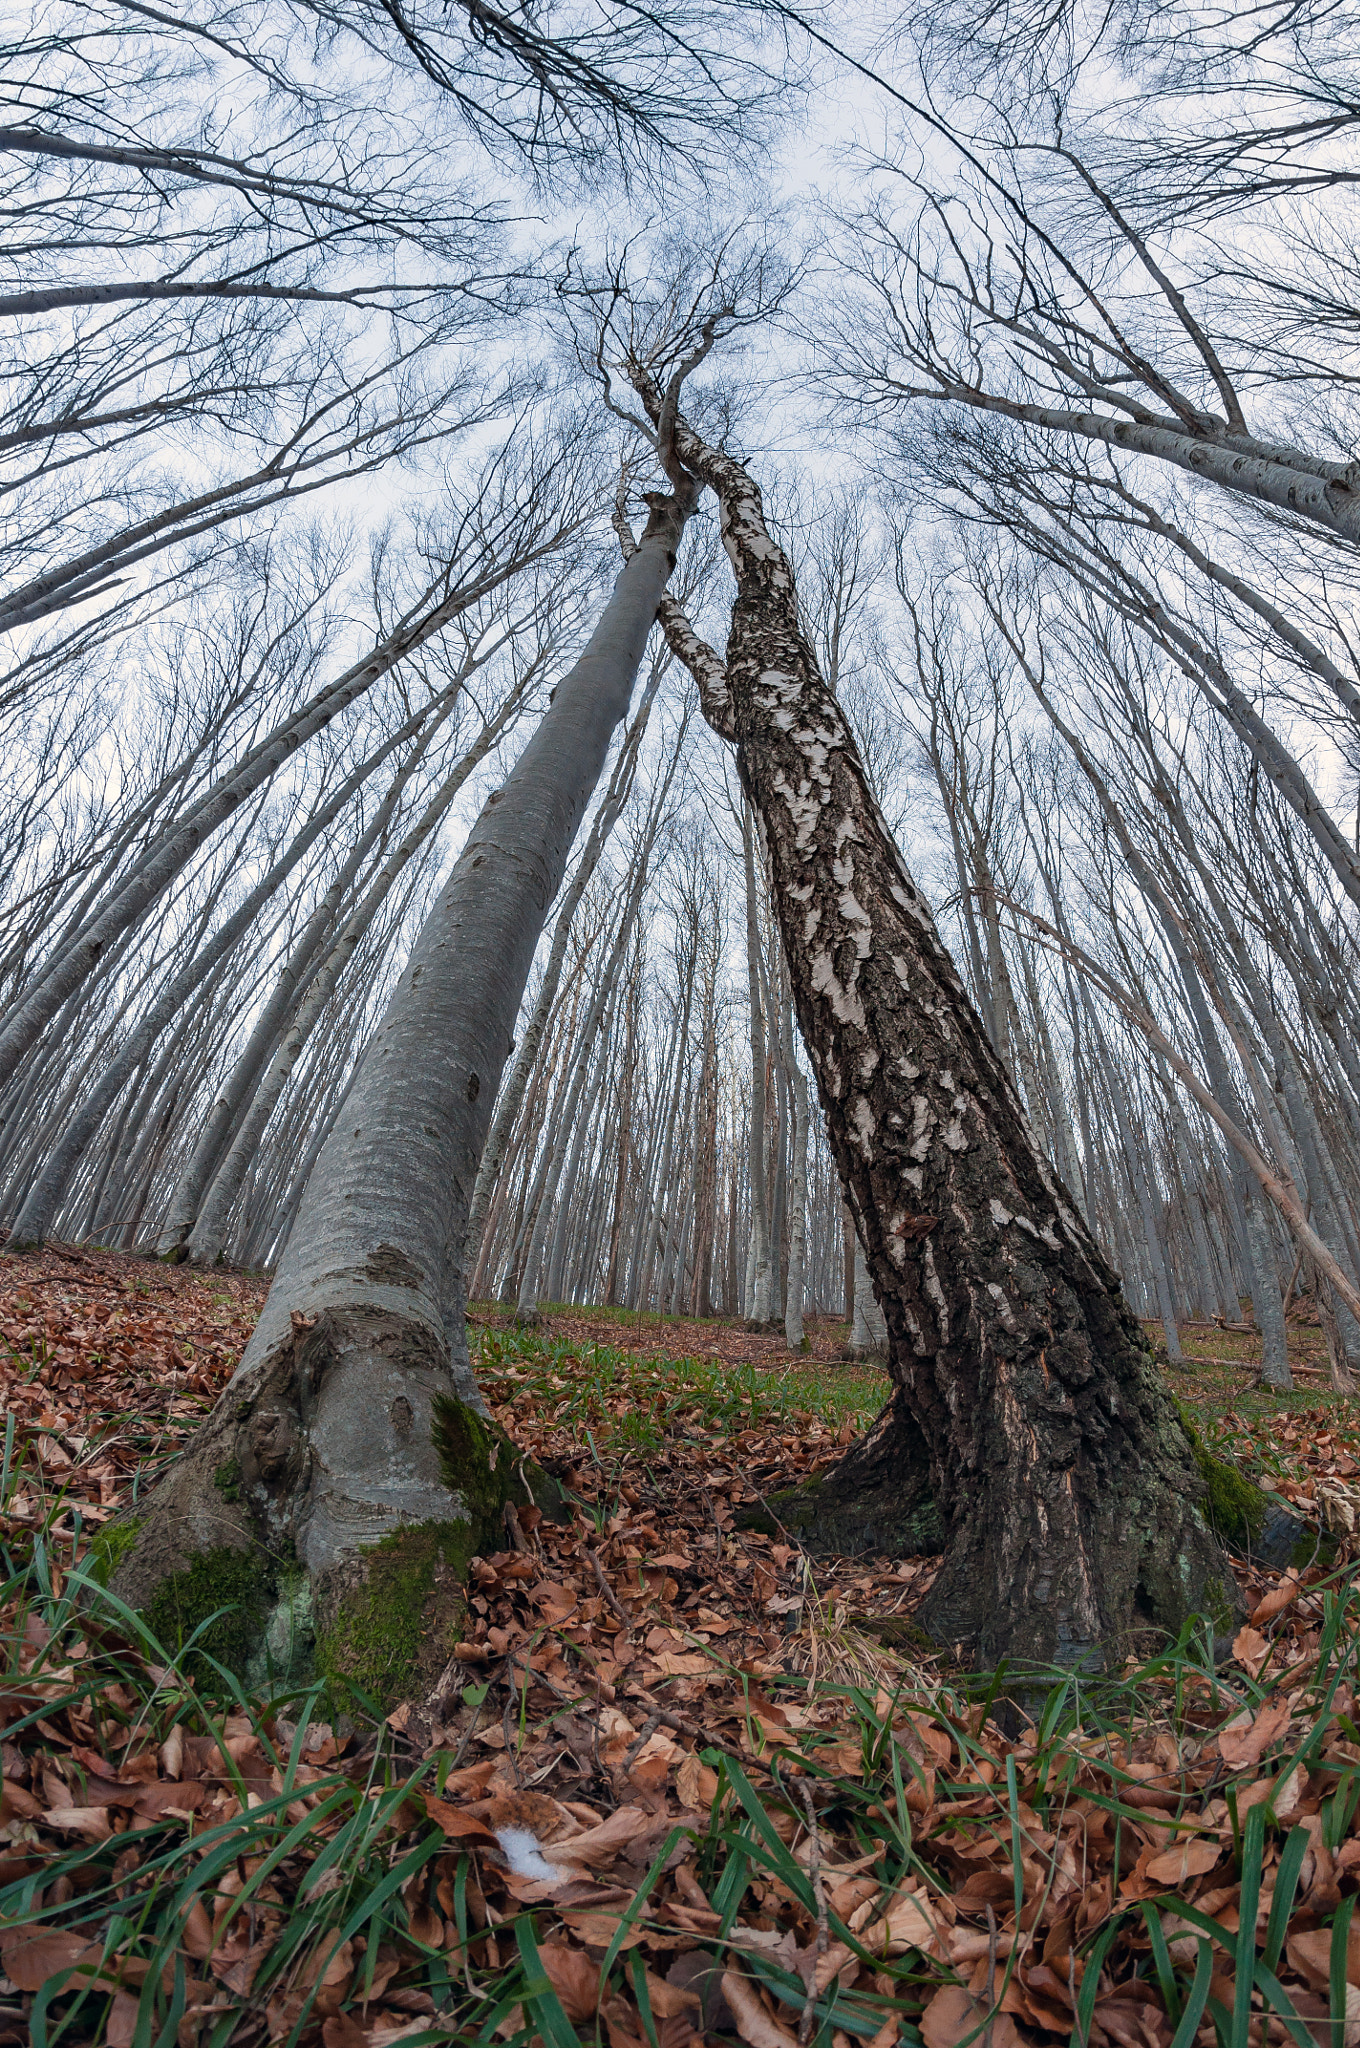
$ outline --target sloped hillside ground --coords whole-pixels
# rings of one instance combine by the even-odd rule
[[[1290,1499],[1319,1534],[1315,1563],[1282,1576],[1239,1565],[1251,1618],[1220,1669],[1197,1636],[1100,1683],[1059,1677],[1033,1723],[1000,1709],[997,1683],[928,1654],[911,1622],[931,1561],[808,1560],[794,1544],[741,1527],[744,1509],[836,1459],[884,1398],[883,1372],[844,1360],[845,1326],[814,1323],[807,1355],[733,1325],[571,1310],[522,1333],[489,1304],[473,1310],[488,1395],[513,1438],[566,1479],[581,1505],[569,1529],[512,1517],[502,1550],[476,1562],[461,1633],[431,1694],[381,1705],[305,1694],[249,1695],[191,1647],[159,1642],[84,1579],[93,1537],[149,1483],[211,1404],[246,1342],[265,1282],[57,1248],[0,1261],[0,1357],[6,1413],[0,1516],[6,1661],[0,1860],[0,2043],[212,2044],[603,2043],[620,2048],[1059,2044],[1153,2048],[1360,2044],[1360,1734],[1353,1697],[1358,1616],[1349,1563],[1360,1496],[1360,1407],[1330,1393],[1317,1328],[1294,1323],[1301,1390],[1283,1402],[1257,1386],[1250,1330],[1191,1329],[1174,1383],[1206,1438]]]

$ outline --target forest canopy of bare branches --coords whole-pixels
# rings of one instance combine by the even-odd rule
[[[5,515],[0,538],[0,1220],[11,1250],[64,1242],[274,1276],[232,1396],[155,1495],[115,1584],[138,1607],[197,1554],[283,1535],[314,1588],[319,1643],[367,1546],[403,1527],[471,1516],[489,1428],[464,1326],[469,1299],[534,1318],[561,1303],[743,1321],[802,1349],[816,1317],[886,1364],[884,1416],[798,1527],[834,1548],[944,1552],[923,1625],[981,1658],[1098,1659],[1123,1630],[1213,1610],[1220,1538],[1145,1332],[1176,1367],[1187,1328],[1252,1329],[1266,1386],[1289,1390],[1288,1318],[1307,1305],[1340,1394],[1360,1376],[1360,413],[1355,298],[1359,19],[1335,0],[1270,0],[1250,10],[1179,0],[946,0],[917,14],[752,0],[510,8],[404,0],[206,0],[182,10],[64,0],[9,16],[2,125]],[[226,1524],[205,1471],[242,1471]]]

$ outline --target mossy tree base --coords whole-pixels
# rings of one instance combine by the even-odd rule
[[[1329,1538],[1318,1538],[1275,1497],[1256,1486],[1228,1461],[1214,1457],[1206,1448],[1188,1410],[1178,1399],[1174,1404],[1206,1487],[1202,1510],[1209,1527],[1227,1549],[1258,1564],[1274,1568],[1308,1563],[1315,1553],[1330,1555],[1336,1546]]]
[[[104,1530],[100,1540],[111,1589],[139,1611],[169,1651],[192,1645],[251,1685],[300,1685],[324,1676],[336,1702],[381,1710],[432,1685],[450,1656],[462,1610],[461,1588],[472,1556],[504,1547],[506,1504],[529,1504],[558,1516],[566,1499],[559,1485],[525,1460],[504,1432],[453,1395],[448,1368],[425,1331],[380,1311],[358,1310],[296,1323],[289,1339],[230,1386],[194,1440],[133,1521]]]

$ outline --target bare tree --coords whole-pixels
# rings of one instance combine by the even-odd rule
[[[979,1655],[1083,1661],[1118,1640],[1141,1613],[1175,1629],[1197,1607],[1232,1612],[1223,1559],[1197,1508],[1203,1489],[1188,1442],[1114,1276],[1034,1143],[1014,1090],[936,935],[932,919],[869,795],[846,722],[822,679],[799,621],[791,566],[766,526],[760,493],[745,467],[672,411],[637,353],[628,362],[651,429],[677,474],[696,474],[716,490],[737,588],[725,659],[699,649],[677,619],[671,645],[697,676],[708,720],[736,745],[743,783],[765,827],[777,907],[798,1011],[837,1158],[888,1323],[895,1394],[878,1425],[798,1515],[801,1526],[844,1547],[925,1548],[930,1505],[944,1518],[945,1555],[923,1616],[942,1639],[971,1642]]]

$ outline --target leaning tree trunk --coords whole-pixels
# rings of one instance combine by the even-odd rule
[[[943,1523],[943,1561],[919,1618],[938,1641],[965,1645],[985,1664],[1004,1657],[1076,1665],[1117,1653],[1140,1623],[1175,1632],[1192,1612],[1207,1611],[1222,1630],[1239,1610],[1232,1574],[1205,1514],[1206,1485],[1193,1447],[1112,1271],[1034,1142],[1016,1094],[873,800],[851,731],[800,628],[791,568],[766,528],[760,491],[742,467],[679,422],[673,443],[680,462],[715,488],[737,585],[725,664],[700,645],[673,603],[661,610],[676,652],[696,673],[709,722],[736,744],[741,779],[764,824],[774,896],[798,1010],[840,1174],[855,1212],[888,1328],[895,1392],[875,1427],[819,1489],[794,1497],[784,1519],[829,1547],[898,1553],[935,1547]],[[640,373],[635,379],[656,420],[657,396]],[[1240,1484],[1254,1514],[1265,1501]]]
[[[460,1570],[479,1549],[496,1546],[505,1502],[526,1497],[523,1462],[480,1413],[462,1319],[467,1210],[498,1084],[542,924],[631,689],[692,499],[654,498],[647,531],[621,573],[599,624],[501,789],[491,795],[417,941],[380,1026],[363,1052],[334,1128],[314,1168],[256,1331],[226,1393],[137,1520],[103,1538],[115,1590],[173,1639],[227,1606],[234,1611],[209,1631],[208,1645],[248,1675],[322,1673],[333,1685],[384,1703],[437,1675],[451,1653]]]

